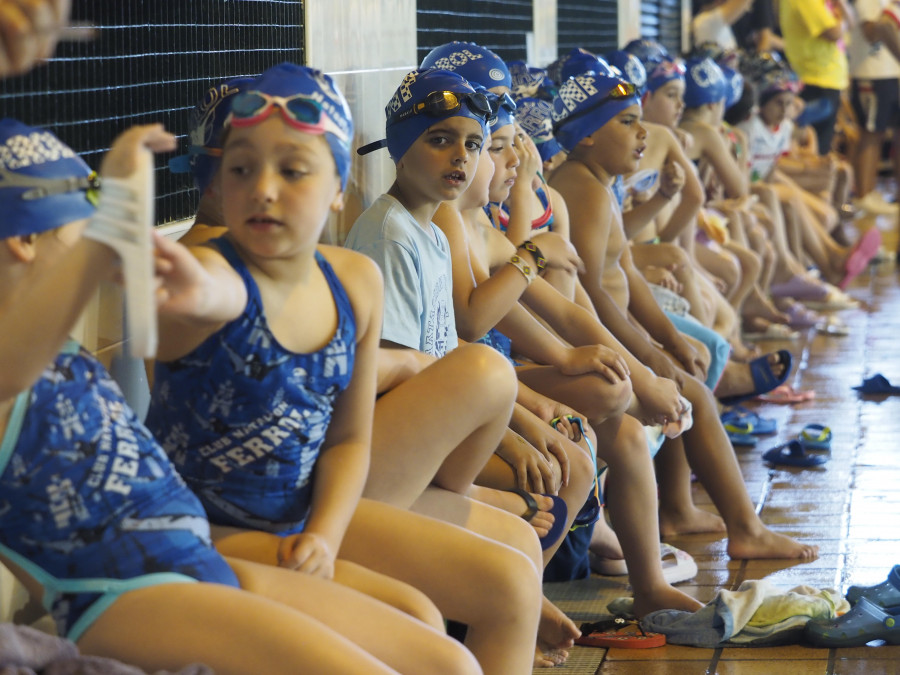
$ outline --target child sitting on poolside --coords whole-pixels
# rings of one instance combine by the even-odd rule
[[[239,556],[330,578],[336,556],[408,581],[431,597],[446,616],[469,625],[466,640],[485,672],[522,672],[531,667],[541,601],[538,572],[529,556],[456,527],[385,504],[359,498],[366,480],[376,386],[376,361],[382,314],[379,271],[366,259],[344,249],[317,245],[329,211],[339,208],[349,168],[352,127],[346,103],[327,75],[308,68],[286,64],[271,68],[234,98],[224,140],[219,188],[227,236],[191,250],[196,257],[183,301],[162,306],[161,341],[150,423],[165,432],[165,446],[209,511],[218,549]],[[448,565],[466,581],[451,583],[434,569]],[[537,538],[524,521],[517,521],[537,545]],[[216,384],[197,373],[217,373]]]
[[[4,148],[0,199],[5,215],[0,228],[0,291],[4,299],[0,315],[0,488],[7,506],[0,517],[0,558],[53,615],[58,633],[76,641],[82,652],[127,661],[149,671],[176,670],[201,661],[220,673],[293,673],[299,662],[310,673],[421,673],[423,657],[435,668],[471,673],[481,672],[471,655],[435,630],[369,598],[328,581],[242,561],[226,561],[212,548],[205,512],[98,361],[66,336],[99,284],[117,273],[116,252],[123,252],[132,268],[125,273],[129,281],[144,262],[152,275],[151,223],[140,220],[153,195],[144,193],[152,168],[149,150],[170,150],[175,140],[158,126],[135,127],[116,140],[102,164],[103,188],[97,212],[88,197],[96,185],[88,166],[51,134],[8,119],[0,122],[0,144]],[[174,291],[185,253],[175,244],[156,238],[161,296]],[[87,237],[79,237],[89,217]]]
[[[631,263],[617,200],[610,188],[614,175],[634,171],[647,139],[640,121],[641,109],[634,86],[620,79],[597,77],[572,78],[562,85],[554,105],[558,140],[570,151],[566,162],[557,170],[552,180],[572,210],[572,240],[585,260],[586,272],[581,276],[603,323],[637,358],[655,349],[646,331],[658,338],[672,330]],[[803,545],[767,529],[757,517],[710,391],[697,379],[683,372],[675,374],[683,395],[693,405],[694,427],[675,439],[668,440],[658,456],[657,474],[661,497],[668,496],[674,503],[661,504],[660,515],[662,536],[689,531],[728,531],[728,553],[735,558],[787,558],[812,559],[818,554],[815,547]],[[724,519],[699,511],[683,493],[690,484],[689,471],[685,471],[685,455]],[[755,370],[764,369],[776,379],[787,377],[790,361],[786,352],[753,365]],[[626,316],[627,310],[646,328],[636,329]]]

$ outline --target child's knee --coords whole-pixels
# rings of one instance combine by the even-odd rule
[[[509,361],[498,351],[486,345],[480,344],[468,344],[457,349],[466,360],[464,375],[473,383],[477,383],[478,389],[494,398],[505,402],[515,400],[518,384],[515,371]]]

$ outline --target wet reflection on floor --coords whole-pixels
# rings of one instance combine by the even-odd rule
[[[772,529],[820,546],[820,559],[806,564],[772,561],[732,561],[727,557],[724,541],[698,535],[675,538],[670,542],[695,556],[700,572],[694,580],[678,586],[703,601],[711,599],[720,588],[736,588],[743,580],[765,578],[787,589],[798,584],[845,589],[852,584],[870,585],[883,581],[893,565],[900,563],[900,396],[862,396],[851,388],[879,372],[900,386],[900,274],[891,263],[869,269],[847,291],[864,304],[860,309],[839,312],[852,331],[844,337],[810,334],[800,341],[760,343],[767,350],[789,348],[801,365],[790,382],[796,388],[815,390],[815,400],[796,405],[750,404],[759,414],[778,420],[778,434],[763,438],[756,448],[740,448],[736,451],[752,498],[758,502],[761,517]],[[569,664],[552,672],[629,675],[686,674],[697,673],[823,675],[851,673],[900,673],[900,645],[833,650],[796,646],[772,648],[708,650],[670,646],[645,650],[575,648]],[[770,466],[760,459],[766,449],[795,437],[808,424],[828,425],[833,433],[830,461],[819,470]],[[595,578],[588,584],[548,585],[547,594],[575,618],[603,612],[607,601],[627,593],[627,579]],[[712,509],[706,494],[695,484],[695,501]],[[889,232],[886,239],[892,250],[896,238]]]

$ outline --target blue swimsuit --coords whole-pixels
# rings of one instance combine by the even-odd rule
[[[351,303],[332,268],[318,252],[316,260],[327,280],[338,312],[338,330],[326,346],[310,355],[291,352],[279,344],[268,326],[257,284],[231,244],[224,238],[215,241],[225,258],[241,276],[247,288],[248,302],[244,314],[218,331],[188,355],[168,363],[157,362],[153,396],[147,422],[190,487],[198,494],[212,523],[287,535],[304,530],[312,497],[313,471],[332,416],[334,401],[350,383],[355,355],[356,323]]]
[[[16,398],[0,448],[0,555],[23,569],[44,588],[43,606],[52,613],[59,634],[76,641],[100,614],[126,591],[157,584],[208,581],[239,586],[231,568],[211,546],[208,521],[197,498],[189,491],[149,432],[136,418],[107,372],[92,356],[71,342],[29,391]]]

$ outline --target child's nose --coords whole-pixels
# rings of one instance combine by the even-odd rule
[[[266,169],[261,169],[258,174],[254,186],[253,196],[258,202],[263,203],[274,201],[276,190],[276,177],[273,171]]]

